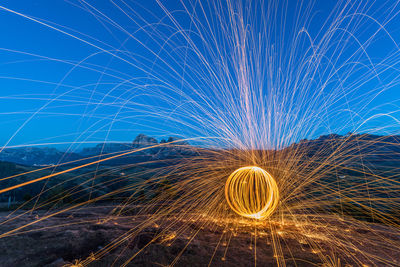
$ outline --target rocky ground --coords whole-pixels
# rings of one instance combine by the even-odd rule
[[[238,228],[233,232],[224,230],[223,224],[212,227],[201,227],[201,222],[179,222],[165,231],[155,223],[142,229],[135,235],[100,258],[95,254],[117,239],[149,218],[144,215],[121,216],[117,217],[109,215],[113,207],[97,206],[78,210],[61,213],[39,222],[33,226],[29,226],[0,239],[0,266],[63,266],[92,258],[90,266],[119,266],[140,251],[127,266],[164,266],[172,263],[177,266],[216,266],[252,266],[256,262],[258,266],[276,266],[271,235],[259,230],[256,246],[254,244],[254,231],[246,227]],[[335,225],[336,238],[328,239],[320,234],[323,230],[315,228],[304,231],[304,235],[314,239],[314,246],[298,235],[295,225],[278,226],[278,231],[282,252],[287,266],[320,266],[327,263],[334,265],[357,265],[400,266],[400,252],[390,248],[400,247],[400,236],[398,230],[374,224],[370,231],[363,228],[357,229],[352,225],[337,221]],[[48,214],[44,211],[36,211],[22,215],[23,211],[12,213],[0,213],[0,235],[44,217]],[[349,236],[358,247],[349,247],[346,255],[332,254],[332,241],[341,235]],[[377,258],[374,263],[363,260],[367,254],[372,258]],[[160,231],[165,233],[149,244],[149,243]],[[18,219],[11,221],[6,220],[20,215]],[[386,245],[380,241],[386,239]],[[190,238],[198,231],[193,239]]]

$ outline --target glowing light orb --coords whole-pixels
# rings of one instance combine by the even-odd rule
[[[240,168],[234,171],[228,178],[225,185],[225,196],[228,203],[232,210],[238,214],[245,217],[257,219],[264,219],[270,216],[277,207],[279,199],[279,193],[277,185],[273,177],[268,172],[261,168],[253,166],[249,166]]]

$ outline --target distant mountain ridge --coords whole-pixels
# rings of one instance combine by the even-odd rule
[[[50,147],[23,147],[21,148],[8,148],[3,150],[0,154],[0,161],[17,163],[18,164],[33,166],[48,165],[52,165],[61,162],[71,161],[76,160],[82,157],[77,153],[71,153],[59,151],[58,149]]]
[[[131,154],[105,161],[98,165],[90,165],[81,170],[74,171],[59,175],[50,179],[21,188],[18,188],[0,196],[0,203],[12,199],[16,201],[25,200],[40,193],[43,186],[50,188],[59,185],[55,190],[49,191],[45,197],[49,198],[69,188],[79,188],[83,195],[93,191],[91,183],[85,183],[96,176],[95,193],[89,193],[93,196],[100,196],[126,186],[135,181],[147,180],[155,175],[160,175],[160,172],[174,170],[180,163],[187,164],[192,158],[195,165],[201,162],[195,159],[201,159],[214,156],[216,152],[223,156],[223,150],[219,151],[192,146],[188,142],[173,137],[158,142],[155,138],[140,134],[130,143],[102,143],[75,153],[66,153],[50,147],[30,147],[5,149],[0,154],[0,179],[20,174],[17,178],[0,180],[0,187],[6,188],[27,181],[50,174],[55,170],[59,171],[72,166],[58,166],[43,169],[39,166],[56,165],[63,162],[78,160],[75,164],[80,165],[91,162],[107,157],[102,154],[115,153],[154,146]],[[380,190],[385,183],[400,182],[400,178],[398,170],[400,165],[400,136],[384,136],[365,134],[354,134],[344,135],[330,134],[311,140],[302,140],[278,151],[264,151],[274,153],[280,159],[290,158],[288,162],[301,166],[303,173],[312,172],[321,166],[332,169],[327,171],[322,169],[323,176],[319,178],[316,182],[328,185],[340,183],[341,188],[356,188],[361,184],[365,183],[365,175],[372,173],[381,177],[388,177],[380,179],[370,179],[368,194],[372,194],[378,198],[386,198],[386,193]],[[230,155],[237,153],[239,156],[243,151],[232,149],[226,153]],[[389,192],[391,197],[400,199],[400,192]],[[107,184],[115,179],[120,182]],[[313,188],[314,184],[310,182],[309,187]],[[382,211],[385,207],[379,207]]]
[[[313,157],[325,158],[330,156],[332,153],[341,154],[342,158],[346,157],[354,159],[358,157],[364,164],[369,163],[374,164],[379,163],[379,165],[398,165],[400,161],[400,135],[386,135],[386,136],[367,134],[348,134],[346,135],[330,134],[321,136],[317,139],[309,140],[304,139],[297,143],[293,144],[284,150],[291,151],[291,152],[296,151],[306,158]]]
[[[195,149],[187,141],[174,137],[169,137],[167,140],[163,139],[159,142],[154,138],[140,133],[131,143],[100,143],[92,147],[83,148],[80,152],[64,152],[52,147],[35,147],[7,148],[0,152],[0,161],[11,162],[24,165],[33,166],[54,165],[93,156],[126,151],[162,144],[162,146],[151,148],[135,153],[121,163],[126,163],[130,161],[140,161],[153,160],[186,156],[193,154]],[[346,135],[330,134],[321,136],[317,139],[309,140],[304,139],[287,147],[282,151],[300,151],[305,155],[318,155],[325,156],[336,149],[341,147],[347,149],[351,148],[361,154],[368,155],[369,159],[384,160],[381,155],[385,155],[385,160],[391,160],[395,158],[400,161],[400,136],[396,135],[391,135],[385,136],[366,134],[354,134]],[[114,165],[119,162],[114,161]]]
[[[9,162],[25,165],[32,166],[54,165],[66,162],[82,159],[88,157],[107,154],[111,153],[115,153],[153,146],[160,144],[165,144],[172,143],[170,145],[152,148],[135,153],[136,156],[141,157],[145,156],[155,158],[161,158],[190,153],[189,143],[185,141],[175,137],[169,137],[167,140],[163,139],[159,142],[154,138],[140,133],[133,141],[132,143],[100,143],[92,147],[83,148],[80,152],[64,152],[52,147],[33,147],[7,148],[0,152],[0,161]]]

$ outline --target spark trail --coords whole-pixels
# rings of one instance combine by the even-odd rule
[[[351,265],[398,265],[400,186],[398,160],[400,156],[399,121],[399,96],[396,91],[400,81],[400,54],[396,26],[400,25],[398,1],[341,1],[331,6],[312,1],[178,1],[171,3],[156,1],[150,3],[114,1],[105,4],[82,0],[67,2],[63,7],[76,15],[66,20],[41,16],[6,5],[0,6],[2,13],[39,27],[38,33],[49,32],[71,44],[70,54],[55,56],[28,46],[23,50],[0,46],[1,53],[14,59],[5,63],[22,67],[32,61],[39,70],[45,61],[62,74],[57,79],[48,75],[38,78],[12,73],[2,76],[1,80],[43,89],[36,94],[21,92],[1,96],[0,100],[9,104],[33,102],[38,106],[18,109],[17,104],[0,114],[8,122],[18,115],[19,125],[7,136],[1,151],[25,145],[15,141],[31,130],[46,126],[39,137],[28,140],[24,144],[69,144],[66,152],[77,151],[81,146],[101,140],[100,153],[77,160],[62,160],[53,166],[23,171],[0,179],[0,196],[39,185],[39,193],[12,210],[0,224],[0,241],[41,230],[63,231],[62,227],[93,223],[109,227],[116,231],[106,242],[71,262],[71,266],[119,265],[139,264],[149,253],[146,263],[155,264],[153,251],[169,250],[159,264],[180,265],[190,264],[196,241],[213,248],[201,255],[201,265],[313,264],[330,266]],[[176,136],[182,138],[161,142],[145,139],[129,145],[125,151],[107,153],[107,141],[130,136],[140,132],[154,133],[157,137]],[[92,216],[81,222],[72,216],[85,210]],[[242,252],[244,246],[252,259],[236,257],[235,248]],[[87,20],[94,28],[78,27],[80,19]],[[67,219],[61,223],[51,223],[64,213]],[[99,215],[91,210],[97,207],[102,210],[104,216],[96,220]],[[40,214],[39,218],[28,217],[34,212]]]

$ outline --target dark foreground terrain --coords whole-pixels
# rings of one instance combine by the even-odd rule
[[[181,161],[207,158],[215,152],[193,147],[186,143],[171,145],[174,139],[161,141],[163,147],[146,150],[128,157],[108,161],[103,165],[92,166],[69,172],[0,194],[0,266],[120,266],[126,263],[130,266],[276,266],[279,260],[280,265],[295,266],[400,266],[399,191],[400,136],[351,135],[347,136],[329,135],[313,140],[304,140],[285,149],[269,153],[278,158],[296,158],[299,166],[307,166],[308,170],[303,168],[297,169],[306,173],[335,161],[334,169],[322,169],[324,175],[304,189],[313,192],[308,198],[324,200],[328,203],[317,217],[307,219],[300,223],[279,223],[258,226],[256,230],[247,224],[235,224],[234,228],[215,218],[200,220],[191,220],[192,216],[169,217],[160,222],[146,213],[136,214],[137,206],[132,207],[132,211],[118,217],[113,211],[128,200],[143,205],[152,201],[159,193],[169,189],[170,184],[167,180],[142,188],[134,200],[130,198],[137,191],[134,184],[145,184],[148,179],[174,169]],[[0,155],[0,168],[0,188],[6,188],[49,175],[54,172],[66,170],[76,165],[56,165],[68,158],[63,152],[45,149],[9,149]],[[139,135],[132,144],[108,144],[86,149],[79,154],[69,155],[69,160],[96,155],[97,160],[103,152],[114,153],[128,149],[144,148],[159,142],[153,138]],[[73,205],[79,206],[91,198],[102,197],[95,206],[58,212]],[[347,192],[347,198],[341,198],[336,194],[325,194],[331,190],[336,190],[340,184],[340,192]],[[119,242],[113,248],[102,254],[113,242]],[[230,155],[236,151],[224,151]],[[332,161],[331,155],[339,155]],[[87,161],[78,161],[81,165]],[[127,190],[119,192],[122,187]]]
[[[257,266],[276,266],[270,233],[258,230],[257,246],[254,246],[254,232],[249,227],[237,228],[234,233],[226,231],[223,224],[200,228],[201,222],[179,222],[149,245],[154,236],[162,230],[156,223],[141,230],[135,237],[131,237],[100,259],[96,259],[95,253],[136,226],[148,220],[147,215],[123,216],[119,217],[108,215],[114,207],[98,206],[59,214],[23,229],[17,233],[0,239],[0,266],[80,266],[79,261],[93,257],[90,266],[120,266],[137,252],[143,249],[127,266],[165,266],[172,263],[176,266],[208,266],[210,262],[212,266],[255,266],[255,248]],[[396,266],[400,265],[400,250],[394,251],[393,247],[400,247],[400,236],[398,230],[376,224],[372,224],[370,231],[338,219],[331,219],[334,236],[326,237],[324,229],[303,227],[300,236],[298,226],[291,224],[277,226],[282,252],[287,266],[327,266],[327,262],[332,266]],[[46,216],[46,212],[38,211],[24,215],[12,222],[5,222],[10,218],[21,214],[22,210],[7,217],[7,213],[1,213],[0,234],[1,234]],[[346,236],[355,247],[348,246],[345,253],[332,253],[332,247],[337,246],[336,240]],[[188,226],[176,236],[176,230],[184,226]],[[374,260],[369,262],[363,260],[365,255]],[[189,237],[200,230],[193,240]],[[314,245],[304,241],[311,238]],[[324,263],[320,258],[325,257]]]

